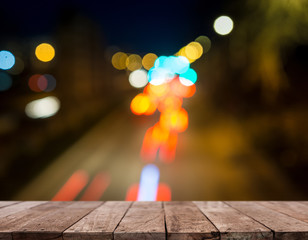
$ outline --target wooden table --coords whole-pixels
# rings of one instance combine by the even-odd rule
[[[0,205],[0,239],[20,239],[39,240],[52,239],[77,240],[86,239],[91,240],[106,239],[127,240],[152,239],[191,240],[225,239],[234,240],[238,239],[253,240],[261,239],[302,240],[308,239],[308,202],[119,202],[115,201],[103,202],[42,202],[32,201],[22,202],[2,201]]]

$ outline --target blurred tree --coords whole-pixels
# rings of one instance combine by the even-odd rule
[[[235,67],[246,68],[245,78],[255,82],[261,82],[265,99],[269,101],[273,101],[281,89],[288,86],[288,80],[283,68],[283,52],[289,50],[298,45],[304,45],[308,43],[308,33],[306,30],[308,26],[308,1],[304,0],[253,0],[251,1],[239,2],[240,6],[245,6],[242,19],[238,19],[231,41],[231,55],[235,63]]]

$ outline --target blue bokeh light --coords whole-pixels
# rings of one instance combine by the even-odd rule
[[[5,91],[11,88],[12,84],[12,79],[10,75],[4,72],[0,72],[0,91]]]
[[[6,70],[10,69],[14,66],[15,62],[15,58],[14,56],[11,52],[3,50],[4,51],[0,51],[0,69]]]
[[[160,174],[158,167],[153,164],[147,164],[143,169],[141,173],[141,177],[140,179],[138,196],[137,200],[140,201],[155,201],[156,199],[158,187],[159,182]]]
[[[182,78],[186,80],[188,80],[194,84],[197,80],[197,73],[191,68],[190,68],[184,73],[180,74],[180,79]]]

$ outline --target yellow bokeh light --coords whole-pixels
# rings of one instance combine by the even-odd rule
[[[201,57],[203,53],[203,49],[202,45],[198,42],[191,42],[186,46],[180,49],[178,53],[176,53],[176,56],[182,56],[186,57],[189,61],[191,63],[195,61]]]
[[[142,60],[140,56],[136,54],[131,54],[126,60],[126,66],[128,70],[133,71],[134,71],[141,68],[142,66]]]
[[[128,57],[127,54],[126,54],[122,52],[118,52],[116,53],[112,56],[112,60],[111,60],[113,67],[119,70],[124,70],[126,67],[126,61]]]
[[[47,43],[42,43],[36,47],[35,54],[36,56],[40,61],[47,62],[51,61],[54,58],[55,54],[55,50],[52,45],[51,45]]]
[[[155,60],[159,57],[157,55],[152,53],[149,53],[145,55],[142,60],[142,64],[144,68],[148,70],[154,66],[154,64]]]
[[[186,55],[189,60],[193,60],[194,61],[201,57],[203,53],[203,49],[201,44],[197,42],[192,42],[190,43],[185,47],[185,51]]]

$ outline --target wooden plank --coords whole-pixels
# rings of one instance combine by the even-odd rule
[[[0,201],[0,208],[15,204],[21,202],[19,201]]]
[[[273,210],[260,205],[256,202],[225,202],[229,205],[249,216],[274,231],[274,239],[281,240],[308,240],[308,224],[304,222],[294,218]]]
[[[221,240],[233,239],[240,240],[273,240],[273,235],[271,230],[263,226],[263,225],[231,207],[226,204],[222,202],[194,202],[197,206],[215,226],[220,232]]]
[[[303,204],[303,203],[292,201],[293,202],[270,201],[264,202],[266,201],[257,202],[266,207],[271,209],[285,214],[292,217],[303,221],[308,223],[308,205]]]
[[[164,214],[161,202],[147,202],[141,203],[136,201],[128,211],[114,232],[114,240],[141,240],[165,240],[165,231]]]
[[[0,209],[0,218],[5,218],[5,217],[19,212],[42,204],[47,202],[41,201],[29,201],[27,202],[21,202],[17,204],[11,205],[8,206]],[[0,222],[1,224],[1,219]]]
[[[90,212],[103,203],[101,202],[72,202],[65,207],[61,207],[57,210],[51,211],[46,214],[44,214],[35,219],[28,222],[21,227],[17,230],[13,231],[13,239],[20,240],[43,240],[56,239],[62,240],[62,235],[63,231],[78,221]]]
[[[72,204],[68,202],[62,203],[64,202],[49,202],[41,204],[40,204],[34,207],[12,213],[12,212],[4,217],[0,219],[0,239],[3,240],[11,240],[12,238],[12,232],[20,230],[23,226],[32,221],[43,215],[61,208],[70,204]],[[23,204],[29,205],[28,202],[23,202]]]
[[[215,227],[200,211],[194,203],[190,202],[164,202],[165,215],[167,232],[168,239],[173,240],[181,240],[214,239],[219,239],[219,233]]]
[[[115,229],[132,203],[130,202],[122,202],[110,201],[97,208],[89,214],[76,223],[66,230],[63,234],[63,239],[66,240],[113,240],[113,233]]]

